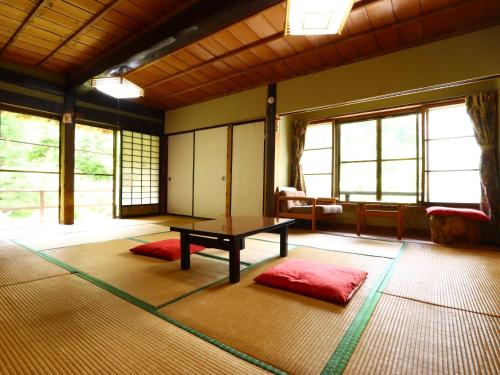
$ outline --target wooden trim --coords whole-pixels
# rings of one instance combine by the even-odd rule
[[[160,183],[159,192],[160,214],[167,214],[167,208],[168,186],[168,137],[163,134],[160,137],[160,174],[159,179]]]
[[[227,129],[227,143],[226,166],[226,196],[225,217],[231,217],[232,183],[232,160],[233,138],[233,126],[228,124]]]
[[[60,122],[60,169],[59,204],[59,223],[69,225],[74,224],[74,178],[75,156],[75,103],[76,101],[74,96],[65,96],[64,109],[63,113],[71,113],[71,122],[67,123],[63,122],[62,115]]]
[[[382,129],[381,120],[379,117],[376,122],[376,198],[379,202],[382,198],[382,140]]]
[[[275,181],[275,152],[276,124],[277,92],[277,87],[276,83],[268,85],[266,101],[267,101],[266,108],[265,135],[265,149],[264,158],[265,162],[264,171],[264,216],[273,216],[274,195]],[[270,102],[269,98],[273,98],[272,102]]]

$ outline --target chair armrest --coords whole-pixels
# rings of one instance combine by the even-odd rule
[[[318,199],[314,197],[280,197],[277,199],[282,200],[300,200],[311,201],[315,201]]]

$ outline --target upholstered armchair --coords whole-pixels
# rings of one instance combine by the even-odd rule
[[[316,232],[316,220],[320,218],[329,217],[334,218],[336,214],[342,213],[342,206],[336,204],[336,198],[324,198],[308,197],[303,191],[299,191],[292,187],[277,187],[275,194],[275,216],[278,217],[311,220],[312,224],[312,231]]]

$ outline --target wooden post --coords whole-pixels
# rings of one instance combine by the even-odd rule
[[[276,87],[276,83],[268,84],[267,106],[265,128],[265,164],[264,171],[265,169],[264,182],[264,216],[273,216],[274,210],[275,159],[275,148],[276,116],[277,91]]]
[[[76,99],[74,95],[68,95],[64,97],[63,114],[60,123],[60,173],[59,204],[59,223],[69,225],[74,223],[74,181],[75,151],[75,105]]]
[[[45,215],[44,208],[45,210],[44,195],[44,191],[40,191],[39,193],[40,213],[40,217],[41,223],[44,223],[45,221]]]
[[[231,214],[231,208],[232,186],[232,158],[233,138],[232,133],[233,135],[233,125],[229,124],[227,128],[227,147],[226,170],[226,199],[225,216],[230,218]]]

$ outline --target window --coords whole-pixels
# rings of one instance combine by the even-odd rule
[[[75,217],[76,221],[82,219],[88,220],[102,218],[113,218],[114,158],[114,131],[112,130],[76,124],[75,133]]]
[[[430,202],[463,203],[478,203],[480,199],[480,189],[479,166],[480,150],[473,133],[473,126],[466,110],[465,104],[459,104],[429,108],[425,140],[427,161],[426,174],[426,200]]]
[[[308,126],[306,135],[305,148],[301,161],[308,194],[315,195],[329,195],[332,188],[331,181],[336,181],[334,188],[336,195],[343,201],[406,203],[428,202],[435,203],[478,203],[481,195],[479,169],[480,149],[475,139],[472,123],[467,113],[465,103],[424,106],[404,114],[390,115],[351,121],[336,122],[333,128],[331,123],[313,124]],[[334,133],[335,145],[338,145],[336,164],[332,164],[332,132]],[[332,171],[336,172],[333,180]]]
[[[380,118],[354,122],[339,123],[340,149],[340,174],[339,185],[340,199],[348,201],[369,201],[411,203],[417,202],[419,189],[418,180],[419,173],[418,136],[418,117],[416,113]]]
[[[332,123],[322,123],[320,124],[312,124],[307,127],[304,150],[301,160],[301,164],[305,181],[307,194],[310,196],[323,197],[332,197]]]
[[[128,131],[123,131],[122,136],[122,205],[146,205],[159,203],[159,137],[157,136]]]
[[[58,195],[59,187],[59,120],[5,111],[1,110],[0,115],[0,221],[2,225],[22,223],[57,222],[59,201]]]

